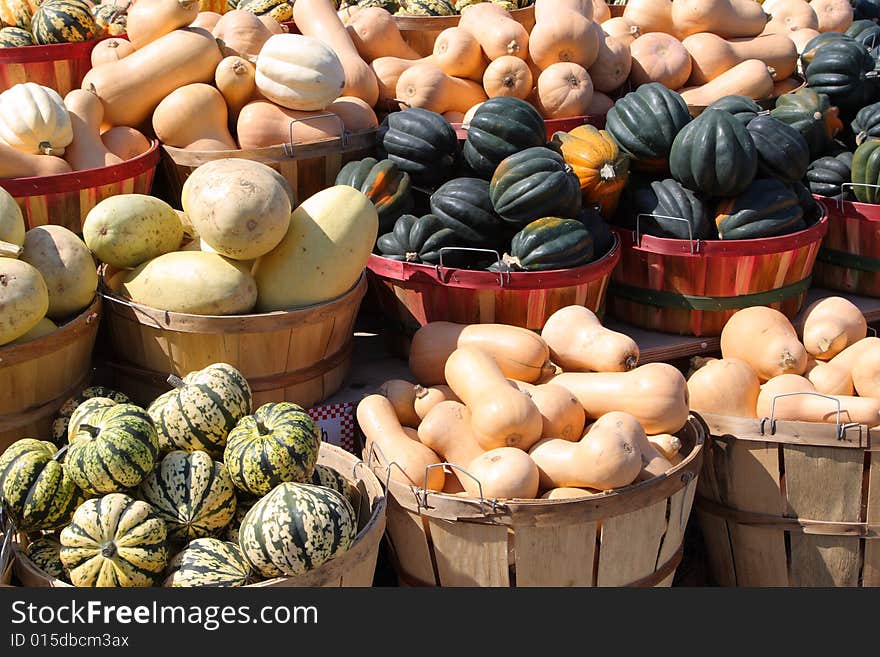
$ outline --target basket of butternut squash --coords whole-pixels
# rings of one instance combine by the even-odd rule
[[[692,408],[704,418],[711,432],[695,504],[715,582],[727,586],[880,586],[880,551],[876,540],[880,515],[880,468],[871,454],[876,450],[874,430],[880,423],[880,337],[868,336],[865,318],[856,306],[841,297],[829,297],[814,303],[792,324],[783,314],[764,306],[738,311],[727,324],[721,337],[721,358],[700,362],[688,381]]]
[[[667,364],[638,365],[639,349],[631,338],[604,328],[590,309],[569,305],[550,316],[541,335],[518,327],[496,324],[464,325],[436,321],[421,328],[414,337],[409,362],[415,382],[391,380],[358,404],[356,415],[364,440],[364,459],[388,487],[387,535],[400,582],[412,586],[669,586],[681,557],[682,542],[702,460],[704,424],[689,413],[686,380],[678,370]]]

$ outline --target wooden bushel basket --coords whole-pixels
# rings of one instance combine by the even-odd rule
[[[670,586],[682,555],[683,538],[697,486],[706,431],[701,419],[694,415],[677,435],[682,439],[684,460],[664,475],[620,489],[578,499],[556,500],[487,500],[440,493],[427,493],[417,485],[407,485],[389,475],[394,464],[387,468],[377,448],[367,458],[378,477],[388,480],[387,537],[400,584],[415,586],[570,587]]]
[[[829,208],[829,228],[818,254],[814,272],[814,281],[816,285],[833,290],[838,290],[869,297],[880,297],[880,205],[875,205],[814,196]],[[843,187],[852,187],[847,184]]]
[[[0,453],[13,442],[23,437],[33,437],[45,440],[49,438],[53,417],[66,400],[85,387],[90,376],[92,351],[97,334],[102,306],[100,297],[96,296],[91,305],[73,319],[48,335],[18,344],[11,344],[0,347]]]
[[[225,362],[238,369],[248,380],[253,392],[255,407],[267,402],[287,400],[308,408],[329,397],[341,387],[350,367],[354,325],[360,305],[368,287],[363,274],[356,284],[344,294],[327,302],[294,310],[250,315],[216,316],[195,315],[158,310],[127,301],[105,287],[107,324],[116,361],[111,364],[115,372],[116,385],[136,401],[147,404],[169,388],[167,379],[170,373],[180,377],[216,362]]]
[[[6,48],[0,48],[0,93],[19,83],[32,82],[54,89],[63,97],[71,90],[80,88],[83,79],[91,67],[91,52],[100,39],[81,42],[40,45]]]
[[[76,233],[82,233],[82,224],[89,211],[102,200],[119,194],[149,194],[159,159],[158,142],[154,141],[148,151],[130,160],[114,165],[93,169],[40,177],[9,179],[0,181],[0,186],[12,195],[22,210],[27,228],[49,224],[61,225]]]
[[[715,240],[709,241],[661,238],[615,227],[622,243],[621,264],[614,270],[608,294],[609,313],[616,319],[637,327],[676,334],[700,336],[718,336],[729,318],[739,309],[758,305],[771,306],[792,319],[801,309],[805,301],[819,247],[828,227],[828,216],[824,211],[821,219],[807,229],[785,236],[746,240]]]
[[[771,587],[880,587],[880,461],[873,456],[877,449],[868,428],[860,426],[748,419],[705,414],[710,433],[695,508],[707,548],[712,577],[720,586]]]

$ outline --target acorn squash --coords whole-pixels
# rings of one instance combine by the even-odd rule
[[[456,247],[465,246],[464,241],[450,228],[446,227],[439,218],[431,214],[418,217],[406,213],[396,221],[392,231],[379,237],[377,241],[378,250],[384,257],[405,262],[432,264],[440,264],[440,250],[445,247]],[[453,261],[454,252],[444,253],[444,263]]]
[[[490,194],[490,185],[487,181],[476,178],[456,178],[446,183],[431,195],[430,200],[431,213],[436,216],[445,227],[451,229],[464,244],[475,247],[491,245],[502,229],[503,222],[494,209]]]
[[[505,255],[503,261],[514,270],[535,271],[566,269],[581,266],[593,260],[594,252],[593,236],[582,222],[575,219],[555,217],[545,217],[530,223],[515,235],[511,242],[510,253]]]
[[[833,107],[827,94],[821,94],[810,88],[804,88],[794,92],[782,95],[777,99],[775,107],[769,115],[790,125],[799,131],[805,138],[809,147],[811,158],[817,158],[825,154],[831,146],[834,137],[843,127],[837,107]]]
[[[717,109],[726,111],[742,122],[747,125],[752,120],[764,111],[756,101],[748,97],[737,95],[729,95],[723,97],[708,105],[706,109]]]
[[[826,197],[836,197],[843,193],[842,184],[851,183],[853,154],[848,152],[843,152],[835,156],[825,156],[813,161],[808,168],[805,178],[811,193]]]
[[[845,34],[870,49],[880,44],[880,26],[874,20],[855,20],[846,31]]]
[[[815,55],[822,47],[834,41],[841,40],[853,40],[845,34],[837,32],[825,32],[807,41],[800,56],[801,71],[805,71]]]
[[[880,188],[876,187],[880,182],[880,140],[868,140],[860,145],[853,155],[851,176],[853,185],[852,190],[857,200],[863,203],[880,204]],[[875,186],[871,187],[859,185],[859,183]]]
[[[431,187],[441,184],[451,177],[457,160],[459,146],[455,131],[450,124],[442,115],[420,108],[411,108],[403,111],[390,113],[380,126],[378,137],[383,157],[391,160],[400,170],[409,174],[413,184]]]
[[[747,129],[753,140],[758,153],[758,175],[776,178],[789,183],[802,180],[810,163],[810,154],[807,142],[798,130],[768,115],[761,115],[748,122]]]
[[[742,193],[736,197],[722,200],[716,209],[715,222],[720,238],[726,240],[762,238],[791,233],[805,228],[804,211],[796,191],[779,180],[767,178],[756,180]]]
[[[870,138],[880,138],[880,101],[866,106],[860,109],[854,118],[851,123],[851,130],[855,138],[856,145],[859,145]]]
[[[873,89],[872,85],[866,83],[866,75],[874,70],[875,62],[863,45],[852,39],[838,39],[830,42],[820,48],[814,55],[805,72],[807,84],[818,93],[828,95],[831,101],[843,109],[850,109],[860,107],[868,100]]]
[[[640,233],[666,238],[683,239],[708,239],[714,237],[706,208],[698,196],[674,179],[654,180],[640,178],[631,184],[625,201],[622,205],[618,220],[624,228],[635,229],[637,225]],[[640,215],[655,215],[649,217]]]
[[[384,233],[390,231],[399,217],[413,210],[415,203],[411,190],[409,174],[400,170],[395,163],[387,159],[378,161],[374,158],[369,157],[362,160],[350,162],[341,169],[335,181],[335,185],[348,185],[365,194],[376,208],[379,219],[379,232]]]

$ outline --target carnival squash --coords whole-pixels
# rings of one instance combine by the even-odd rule
[[[867,331],[867,323],[860,309],[850,301],[841,297],[828,297],[812,303],[802,312],[803,320],[799,326],[805,348],[809,354],[818,360],[827,361],[833,358],[847,347],[866,337]]]
[[[542,338],[548,345],[552,362],[569,372],[623,372],[631,370],[637,366],[639,357],[639,348],[635,341],[630,337],[603,327],[598,318],[591,310],[582,306],[572,305],[558,310],[548,318],[541,333]]]
[[[671,89],[678,89],[686,83],[691,74],[691,56],[680,41],[673,36],[663,33],[656,32],[643,34],[630,45],[632,61],[631,77],[635,86],[655,82],[659,83]]]
[[[741,359],[750,365],[762,382],[782,374],[802,374],[806,368],[807,352],[798,339],[797,333],[786,316],[777,310],[762,306],[756,306],[738,311],[729,319],[722,332],[721,339],[721,349],[723,357]]]

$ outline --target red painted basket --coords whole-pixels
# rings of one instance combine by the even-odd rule
[[[0,92],[20,83],[33,82],[54,89],[63,97],[71,90],[79,88],[85,75],[91,68],[91,53],[99,38],[85,42],[0,48]]]
[[[77,233],[81,232],[82,222],[90,210],[101,201],[115,195],[132,193],[149,194],[160,157],[158,141],[154,141],[146,153],[119,164],[100,168],[48,176],[0,180],[0,186],[13,196],[21,208],[28,228],[49,224],[61,225]]]
[[[814,281],[817,286],[872,297],[880,297],[880,205],[875,205],[814,196],[829,209],[829,227],[818,255],[814,273]]]
[[[634,231],[615,229],[622,242],[621,264],[614,271],[608,295],[609,313],[620,321],[646,329],[683,335],[718,336],[729,318],[740,308],[763,305],[778,309],[789,317],[794,317],[803,306],[821,241],[828,229],[828,216],[826,210],[818,223],[794,234],[762,239],[697,241],[661,238],[648,235],[637,236]]]

